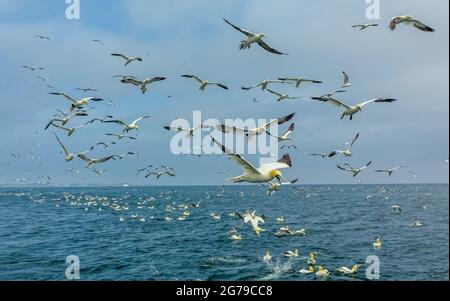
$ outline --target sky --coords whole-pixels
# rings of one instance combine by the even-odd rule
[[[448,183],[449,121],[449,44],[448,0],[380,0],[380,20],[367,20],[365,0],[332,1],[328,0],[244,0],[211,1],[201,0],[118,0],[114,1],[80,0],[80,20],[66,19],[66,0],[0,0],[0,63],[2,74],[0,85],[0,185],[17,184],[16,179],[31,179],[19,185],[33,184],[42,175],[51,176],[53,185],[100,185],[115,184],[148,185],[224,185],[228,178],[242,174],[239,167],[222,156],[197,157],[171,155],[170,142],[173,135],[162,129],[178,116],[192,121],[193,111],[201,111],[204,119],[251,118],[274,119],[296,111],[293,141],[299,150],[289,150],[294,166],[283,172],[288,179],[300,178],[300,184],[352,184],[359,180],[365,183]],[[128,122],[146,114],[152,117],[142,122],[137,141],[125,141],[107,150],[96,148],[89,156],[94,157],[131,151],[140,153],[139,159],[128,158],[106,163],[98,168],[108,171],[99,178],[78,159],[67,164],[51,130],[44,131],[45,125],[58,110],[68,110],[68,101],[48,94],[55,91],[69,93],[75,97],[98,96],[108,101],[95,103],[89,117],[103,117],[110,114]],[[351,121],[339,119],[339,108],[309,99],[339,88],[343,69],[349,74],[353,85],[339,99],[352,105],[374,98],[397,98],[398,103],[369,105]],[[303,98],[297,101],[277,103],[272,94],[258,90],[244,91],[239,88],[263,80],[288,76],[302,76],[323,81],[320,85],[305,85],[300,90],[288,85],[276,85],[271,88]],[[119,126],[108,124],[98,124],[79,130],[70,138],[58,131],[60,137],[72,152],[84,151],[99,141],[112,142],[104,133],[121,131]],[[250,50],[240,51],[238,47],[243,36],[222,21],[224,17],[236,24],[255,32],[264,32],[270,45],[290,55],[275,56],[254,45]],[[140,77],[165,76],[168,80],[150,86],[149,93],[142,95],[138,89],[121,84],[112,75],[128,74]],[[410,14],[435,28],[436,33],[426,33],[401,25],[394,33],[387,27],[392,16]],[[354,147],[352,158],[320,159],[307,154],[339,149],[359,131],[360,139]],[[159,179],[136,177],[136,170],[149,165],[171,165],[178,176]],[[181,78],[181,74],[192,74],[228,85],[228,91],[212,87],[201,93],[196,82]],[[337,169],[336,165],[347,162],[360,167],[372,160],[374,164],[357,179]],[[142,63],[132,63],[126,68],[119,59],[110,56],[114,51],[145,58]],[[390,177],[374,173],[375,169],[391,168],[398,165],[409,166]],[[350,27],[354,24],[378,22],[379,27],[360,31]],[[76,87],[91,87],[100,90],[90,95],[75,91]],[[21,65],[42,66],[46,70],[33,72],[22,69]],[[257,165],[260,157],[248,154],[247,159]],[[51,36],[51,41],[36,39],[35,35]],[[48,78],[47,84],[38,79],[37,75]],[[72,126],[85,122],[81,119],[73,121]],[[91,39],[100,39],[105,46],[95,43]],[[73,168],[81,173],[71,173],[66,168]],[[106,105],[110,98],[117,106]],[[416,172],[417,178],[413,179],[410,172]],[[15,160],[10,154],[21,155]]]

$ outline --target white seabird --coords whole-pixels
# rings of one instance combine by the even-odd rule
[[[150,118],[150,116],[143,116],[145,117],[141,117],[135,120],[131,123],[129,124],[120,120],[113,120],[101,121],[104,123],[115,123],[120,125],[124,127],[123,133],[127,133],[132,130],[136,130],[139,131],[140,127],[136,124],[140,121],[144,119]]]
[[[336,150],[332,152],[328,155],[329,158],[333,157],[338,154],[342,155],[346,157],[351,157],[353,153],[352,152],[352,148],[355,142],[359,139],[360,133],[358,133],[354,138],[352,141],[349,145],[347,149],[348,150]]]
[[[223,89],[228,90],[228,87],[223,84],[216,82],[211,82],[207,80],[203,80],[198,77],[194,75],[182,75],[182,77],[192,79],[194,79],[200,83],[200,87],[199,89],[200,91],[204,91],[208,85],[215,85]]]
[[[256,215],[256,211],[252,211],[254,212],[246,212],[241,214],[237,212],[235,212],[236,216],[237,216],[246,224],[250,223],[250,224],[252,228],[259,237],[261,231],[265,231],[259,227],[259,223],[265,224],[265,215],[259,216]]]
[[[425,32],[434,32],[435,30],[427,25],[409,15],[404,15],[406,16],[395,16],[395,17],[391,19],[390,25],[390,29],[393,31],[395,30],[398,24],[403,24],[411,26],[413,26],[418,29]]]
[[[388,98],[386,99],[377,98],[358,104],[354,106],[350,106],[334,98],[330,97],[312,97],[313,100],[316,100],[324,102],[329,103],[338,107],[346,109],[341,113],[341,119],[342,119],[346,116],[350,116],[350,120],[352,120],[354,115],[359,112],[362,111],[362,108],[367,105],[373,103],[391,103],[397,101],[397,99]]]
[[[350,270],[348,267],[338,267],[337,270],[340,273],[344,275],[352,275],[356,274],[361,265],[357,264],[354,264]]]
[[[256,34],[249,31],[236,26],[231,23],[227,20],[223,19],[224,21],[235,29],[247,36],[247,39],[241,41],[240,46],[240,50],[246,49],[250,49],[252,44],[256,43],[265,50],[274,54],[283,55],[288,55],[285,53],[283,53],[270,47],[270,46],[263,41],[263,38],[267,36],[263,33]]]
[[[57,135],[56,133],[54,134],[59,144],[63,150],[66,157],[65,161],[68,162],[73,161],[78,155],[88,153],[88,151],[82,152],[83,153],[74,154],[70,153],[63,143],[61,141]]]
[[[261,87],[261,90],[266,90],[269,84],[276,83],[280,83],[284,84],[288,82],[285,81],[277,80],[265,80],[261,82],[249,87],[241,87],[242,90],[251,90],[258,87]]]
[[[269,135],[277,139],[279,141],[277,142],[290,141],[293,140],[289,137],[293,132],[295,128],[295,124],[293,123],[292,123],[286,132],[280,136],[274,136],[268,131],[265,132]]]
[[[282,94],[278,92],[276,92],[270,89],[267,89],[268,92],[277,96],[277,101],[280,102],[284,100],[294,100],[302,98],[300,97],[293,97],[286,94]]]
[[[370,161],[364,166],[360,168],[356,169],[352,167],[349,163],[345,163],[347,164],[343,165],[347,167],[342,167],[339,165],[337,165],[338,168],[344,171],[347,171],[353,173],[353,177],[355,178],[357,176],[364,170],[369,167],[372,163],[372,161]]]
[[[345,71],[341,72],[343,73],[343,82],[341,86],[341,88],[347,88],[351,86],[350,80],[348,75]]]
[[[86,105],[88,106],[90,101],[96,101],[94,102],[103,101],[103,99],[101,98],[95,97],[91,97],[83,98],[79,100],[77,100],[69,95],[65,93],[57,92],[51,92],[50,95],[62,96],[71,101],[71,111],[76,110],[74,109],[79,109],[84,108],[82,107]]]
[[[226,155],[227,155],[239,165],[243,168],[244,174],[240,176],[228,179],[234,183],[240,183],[244,182],[253,183],[265,183],[270,182],[275,178],[281,183],[283,179],[282,174],[278,169],[284,169],[292,167],[290,156],[287,154],[282,157],[282,159],[275,163],[261,165],[259,168],[256,168],[240,155],[234,153],[221,144],[213,138],[213,142],[217,144]]]
[[[87,162],[87,164],[86,168],[88,168],[92,166],[93,165],[97,165],[108,161],[115,158],[113,157],[115,156],[110,156],[99,159],[91,159],[82,154],[78,154],[78,157],[82,160],[86,162]]]
[[[131,62],[136,61],[142,62],[143,60],[142,58],[138,57],[129,57],[123,54],[119,53],[112,53],[111,56],[114,56],[119,57],[125,60],[125,66],[126,66],[131,63]]]

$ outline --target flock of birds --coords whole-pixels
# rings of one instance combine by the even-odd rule
[[[96,147],[107,149],[124,140],[135,140],[139,138],[131,134],[140,131],[139,124],[151,117],[146,115],[131,121],[125,121],[109,115],[102,118],[95,118],[77,126],[68,126],[72,121],[88,116],[94,108],[90,106],[92,102],[101,102],[106,100],[98,97],[85,97],[78,99],[64,92],[50,92],[51,95],[58,96],[69,102],[68,111],[58,111],[45,126],[45,131],[51,128],[72,137],[79,129],[98,123],[115,126],[120,130],[104,134],[117,140],[110,142],[100,142],[85,151],[71,152],[55,131],[53,133],[67,163],[77,159],[81,160],[99,176],[103,175],[106,171],[97,169],[98,166],[109,161],[120,160],[126,157],[139,158],[138,152],[129,152],[119,155],[108,155],[93,159],[89,154]],[[292,168],[291,158],[288,153],[275,163],[266,164],[256,167],[243,157],[211,137],[211,141],[226,155],[243,169],[243,174],[229,179],[234,183],[256,183],[267,187],[267,195],[270,196],[285,186],[297,183],[299,179],[287,180],[279,170]],[[368,106],[373,104],[392,103],[398,100],[394,98],[377,98],[351,105],[337,99],[336,96],[345,93],[352,85],[348,73],[342,72],[343,79],[340,89],[317,97],[312,97],[312,100],[336,106],[341,110],[341,119],[348,117],[352,121],[354,116]],[[230,127],[224,124],[219,124],[213,127],[222,133],[244,134],[249,140],[256,136],[267,135],[274,137],[281,143],[292,141],[291,136],[295,130],[295,126],[292,122],[287,131],[279,136],[272,135],[270,128],[274,125],[282,125],[294,120],[295,112],[256,128],[248,128]],[[250,86],[243,86],[242,90],[247,91],[258,88],[273,95],[278,102],[298,99],[301,97],[278,92],[270,87],[275,84],[292,84],[299,89],[306,84],[322,84],[320,80],[297,77],[281,77],[274,80],[265,80]],[[268,220],[265,216],[249,210],[244,212],[233,212],[229,214],[240,219],[243,225],[233,227],[228,233],[229,240],[240,241],[243,237],[235,229],[248,224],[258,237],[265,230],[260,227]],[[255,33],[237,26],[224,18],[225,23],[246,36],[240,43],[239,49],[245,50],[257,45],[269,53],[277,55],[289,55],[271,47],[264,40],[267,36],[263,33]],[[84,200],[65,194],[65,200],[74,205],[83,204],[87,210],[95,205],[111,208],[116,211],[127,211],[127,205],[121,205],[106,198],[98,199],[86,196]],[[144,94],[148,92],[150,86],[166,80],[165,76],[140,79],[132,75],[116,75],[122,84],[137,87]],[[156,168],[151,165],[137,171],[136,176],[143,175],[147,178],[152,177],[159,179],[163,176],[176,177],[173,167],[163,166]],[[397,16],[390,21],[390,28],[394,31],[399,24],[409,25],[425,32],[431,32],[435,30],[410,16]],[[360,137],[360,132],[349,142],[344,150],[332,150],[331,152],[310,154],[322,158],[330,158],[338,156],[349,158],[353,155],[352,149]],[[307,261],[308,267],[299,271],[303,274],[314,274],[319,277],[327,277],[332,272],[321,266],[316,266],[316,253],[310,253]],[[181,77],[198,82],[200,92],[209,87],[215,87],[228,90],[226,85],[217,81],[209,81],[192,74],[185,74]],[[181,215],[175,218],[167,216],[163,219],[167,222],[186,220],[190,215],[190,210],[201,207],[201,202],[180,205]],[[349,163],[337,166],[341,171],[349,173],[355,178],[372,165],[372,160],[358,169]],[[306,236],[306,229],[293,229],[283,226],[274,235],[278,237]],[[195,128],[176,128],[165,125],[164,130],[177,133],[184,132],[189,137],[194,136],[196,132],[212,126],[201,125]],[[118,53],[112,53],[111,56],[121,59],[125,66],[143,61],[142,57],[133,57]],[[360,265],[356,264],[351,267],[340,267],[335,271],[344,275],[355,275]],[[382,173],[392,176],[394,172],[407,167],[402,165],[397,167],[375,170],[376,173]],[[299,250],[287,250],[283,255],[288,258],[299,257]],[[361,30],[379,26],[378,24],[360,24],[352,26]],[[95,88],[77,88],[76,90],[83,93],[98,92]],[[33,72],[45,70],[45,67],[21,66]],[[272,256],[268,250],[261,259],[266,262],[271,262]],[[138,207],[148,206],[152,200],[139,200]],[[374,248],[379,249],[382,245],[380,236],[373,243]],[[218,213],[211,213],[211,219],[220,220],[222,216]],[[295,145],[282,145],[282,149],[296,149]],[[170,203],[166,208],[167,212],[177,211]],[[400,205],[395,205],[391,208],[397,213],[401,212]],[[144,218],[134,214],[132,218],[145,222]],[[420,221],[410,225],[415,228],[423,225]],[[40,39],[50,40],[50,36],[35,36]],[[277,217],[276,221],[280,223],[284,222],[284,217]],[[95,39],[94,42],[104,45],[100,40]],[[120,222],[126,221],[125,217],[121,216]],[[108,105],[115,106],[111,101]],[[43,81],[47,79],[40,76]],[[411,171],[415,178],[415,172]]]

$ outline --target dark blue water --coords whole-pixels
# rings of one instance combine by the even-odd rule
[[[366,256],[373,255],[380,257],[380,280],[449,280],[449,198],[448,185],[403,185],[381,186],[362,185],[358,186],[307,186],[299,192],[297,187],[288,187],[268,198],[264,188],[255,186],[239,187],[99,188],[76,188],[0,189],[0,280],[65,280],[66,257],[73,254],[80,258],[81,280],[316,280],[315,275],[302,275],[296,271],[306,267],[306,254],[316,251],[318,263],[330,270],[359,263],[364,264],[356,276],[351,278],[332,274],[328,280],[365,280]],[[239,225],[240,221],[228,213],[248,209],[267,216],[267,222],[261,227],[267,230],[258,238],[248,225],[238,228],[243,240],[235,243],[228,238],[227,231],[234,225]],[[283,225],[289,225],[291,229],[306,229],[307,236],[276,238],[273,233]],[[200,207],[189,209],[190,215],[184,222],[176,219],[181,215],[180,204],[196,203],[202,199]],[[285,251],[298,249],[301,256],[290,261],[282,255]],[[267,249],[274,258],[271,266],[259,259]],[[377,236],[381,237],[383,245],[379,251],[371,246]],[[395,214],[390,207],[395,204],[402,205],[402,214]],[[221,214],[221,220],[214,221],[209,215],[214,212]],[[424,225],[418,228],[410,228],[411,223],[420,220]],[[278,224],[274,219],[280,216],[284,217],[284,223]],[[177,209],[172,212],[166,211],[167,204]],[[165,222],[164,217],[174,217],[173,221]]]

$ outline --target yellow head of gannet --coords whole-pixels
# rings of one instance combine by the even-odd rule
[[[278,170],[274,170],[269,173],[269,174],[273,181],[274,177],[275,178],[279,180],[281,183],[282,173]]]

